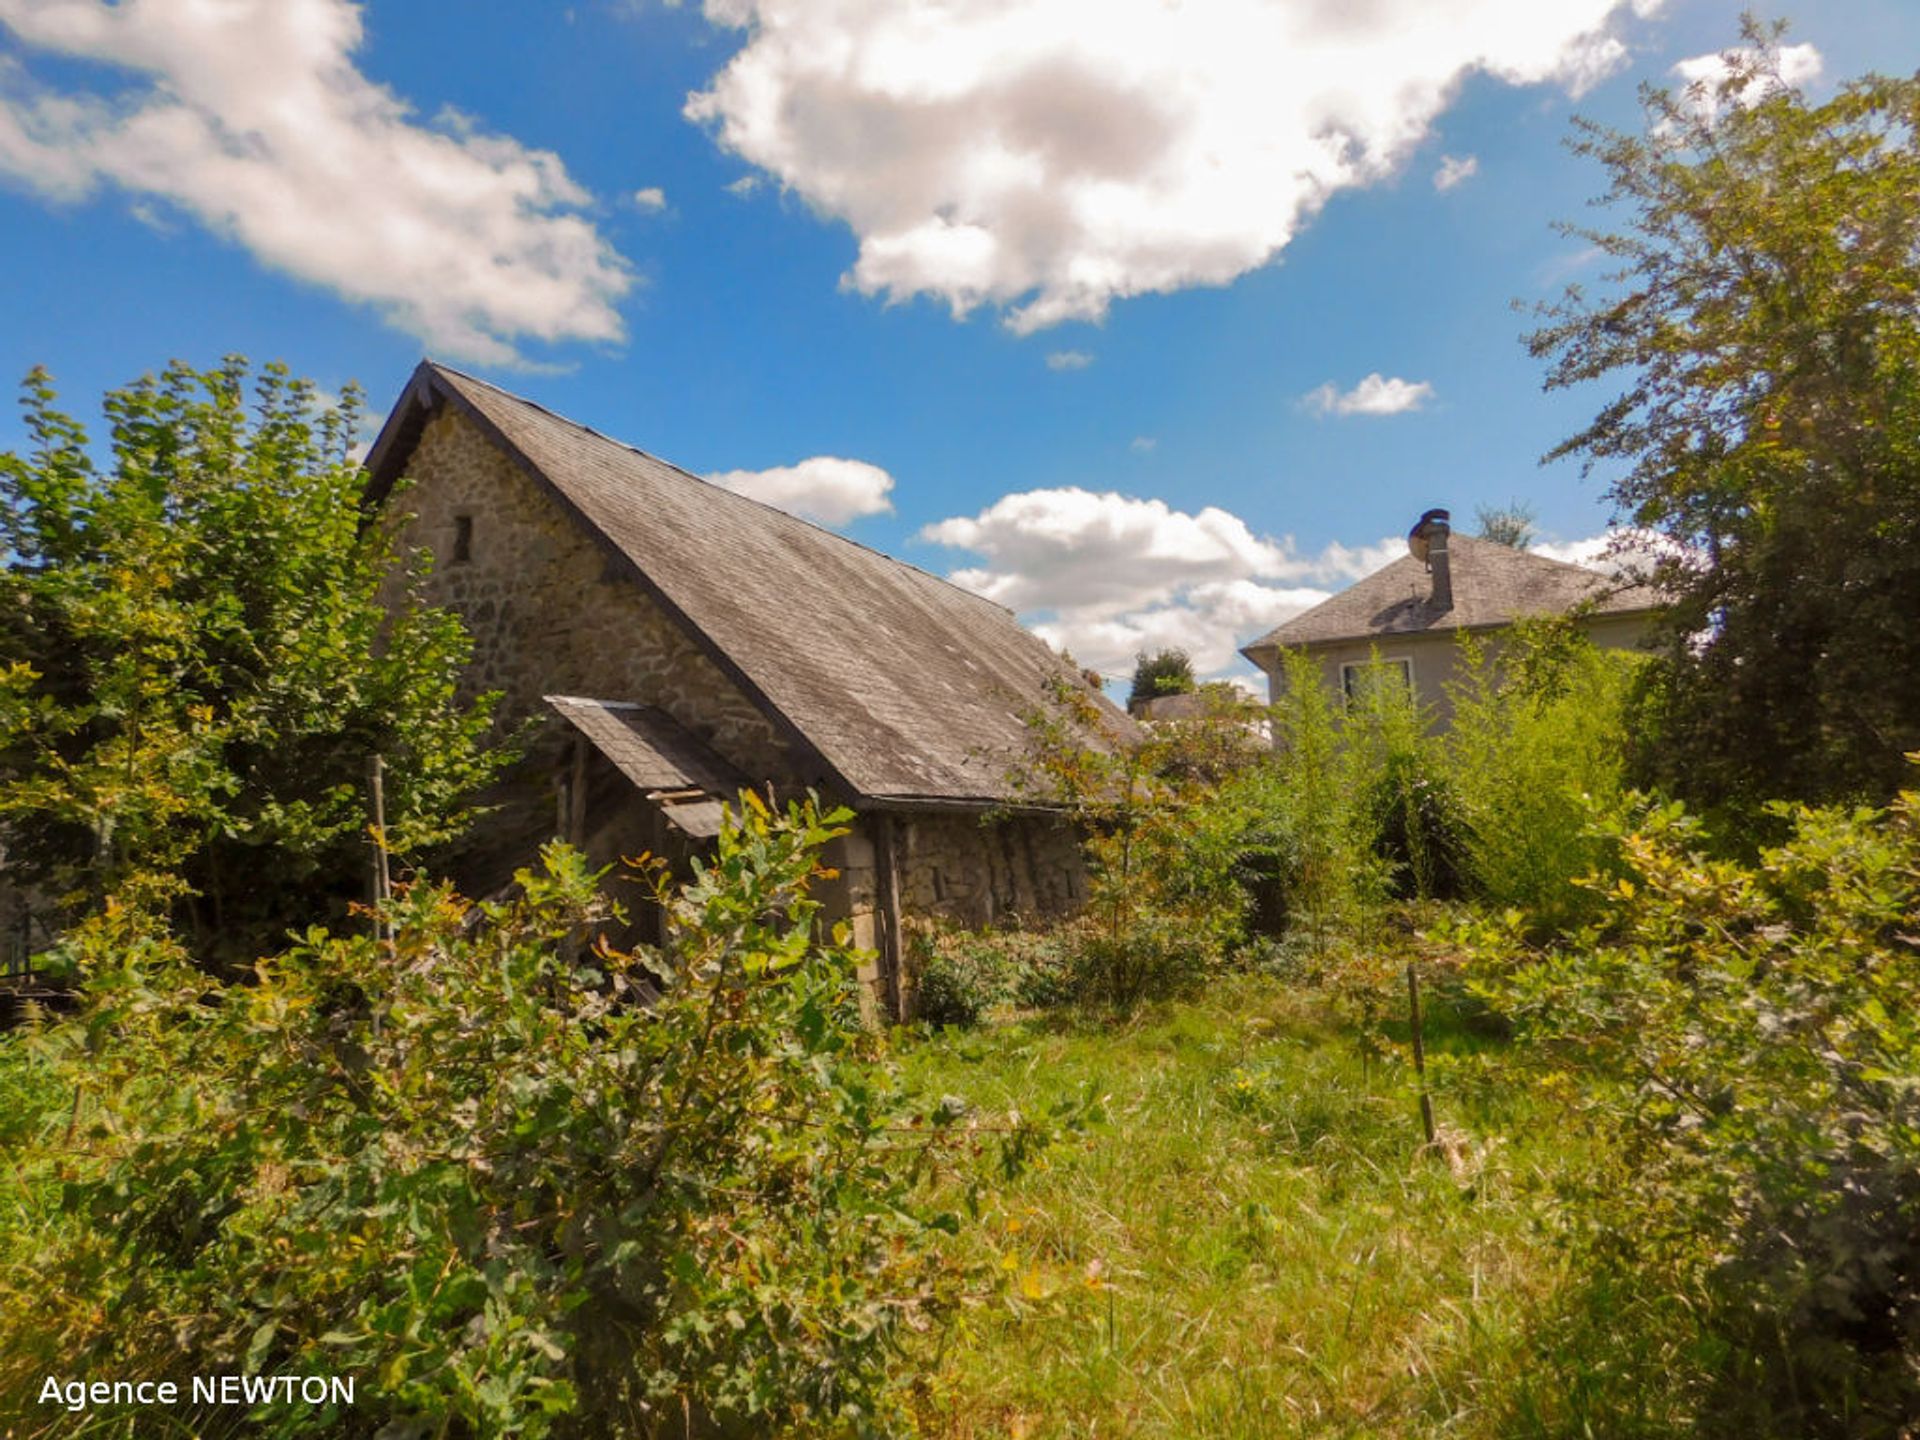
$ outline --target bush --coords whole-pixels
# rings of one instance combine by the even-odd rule
[[[821,927],[812,887],[818,850],[848,816],[800,807],[775,817],[748,794],[712,858],[668,904],[670,941],[661,953],[577,952],[607,913],[578,855],[556,846],[515,903],[473,909],[442,888],[416,887],[394,903],[392,942],[314,934],[241,987],[209,982],[135,910],[115,904],[70,939],[90,975],[85,1009],[28,1037],[68,1107],[41,1123],[17,1173],[64,1180],[63,1195],[44,1198],[0,1273],[0,1429],[50,1420],[34,1400],[44,1375],[162,1378],[230,1372],[358,1375],[361,1393],[351,1415],[270,1405],[226,1432],[487,1435],[865,1434],[886,1429],[897,1406],[894,1360],[902,1335],[937,1323],[961,1294],[963,1275],[942,1253],[958,1218],[933,1208],[920,1184],[959,1131],[956,1103],[917,1116],[856,1012],[853,954]]]
[[[1102,711],[1082,687],[1061,683],[1049,689],[1048,703],[1029,712],[1030,752],[1012,778],[1026,797],[1062,808],[1082,826],[1091,887],[1084,916],[1065,931],[1074,947],[1070,970],[1076,999],[1117,1010],[1191,990],[1213,972],[1241,931],[1245,899],[1233,877],[1238,850],[1229,811],[1210,803],[1229,779],[1265,758],[1244,727],[1251,706],[1221,702],[1203,723],[1178,726],[1140,740],[1113,733]]]
[[[1920,1409],[1920,932],[1920,795],[1906,792],[1888,812],[1776,808],[1792,837],[1750,865],[1706,858],[1701,824],[1678,806],[1645,806],[1635,826],[1617,835],[1618,878],[1590,882],[1599,917],[1567,948],[1535,953],[1520,945],[1513,926],[1481,928],[1473,942],[1481,992],[1515,1018],[1535,1063],[1566,1078],[1594,1121],[1618,1140],[1629,1182],[1585,1197],[1589,1253],[1653,1269],[1677,1292],[1709,1295],[1708,1323],[1730,1342],[1730,1360],[1701,1404],[1723,1434],[1892,1435]]]
[[[1360,805],[1361,822],[1370,839],[1371,853],[1387,867],[1389,893],[1397,900],[1460,899],[1467,891],[1468,850],[1461,803],[1451,782],[1421,762],[1398,756],[1390,758],[1366,789]]]
[[[1496,658],[1470,636],[1461,637],[1463,679],[1449,689],[1455,715],[1443,741],[1444,773],[1458,808],[1464,877],[1474,898],[1494,907],[1520,909],[1539,934],[1573,927],[1596,910],[1595,893],[1580,882],[1613,853],[1594,823],[1618,814],[1622,802],[1625,741],[1624,712],[1636,665],[1632,657],[1596,649],[1567,617],[1516,624]]]
[[[1066,1003],[1074,996],[1071,927],[1040,930],[986,928],[976,932],[943,925],[915,935],[916,991],[918,1016],[932,1025],[973,1026],[995,1009],[1041,1007]]]

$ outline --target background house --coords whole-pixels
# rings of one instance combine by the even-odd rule
[[[852,541],[724,489],[486,383],[430,362],[420,365],[369,454],[369,504],[383,506],[404,547],[432,552],[423,597],[460,613],[474,639],[471,688],[501,692],[500,724],[529,730],[527,756],[491,798],[498,806],[453,867],[458,879],[484,894],[558,834],[604,865],[643,851],[683,860],[717,834],[722,807],[745,785],[782,800],[811,790],[857,811],[855,830],[826,859],[841,872],[826,900],[829,916],[852,921],[855,941],[880,953],[876,997],[897,1011],[908,1005],[902,962],[907,916],[943,916],[971,924],[1067,909],[1086,895],[1077,834],[1055,813],[1026,806],[1008,777],[1028,743],[1024,716],[1055,678],[1085,688],[1086,681],[1000,606]],[[1095,693],[1118,735],[1132,723]]]
[[[1241,653],[1267,673],[1271,698],[1277,700],[1285,684],[1281,652],[1298,647],[1318,662],[1327,686],[1345,695],[1375,652],[1383,663],[1401,668],[1421,703],[1432,707],[1439,725],[1452,715],[1446,685],[1459,677],[1459,637],[1464,631],[1486,639],[1497,650],[1499,632],[1521,618],[1572,613],[1593,642],[1605,648],[1636,648],[1642,643],[1660,601],[1653,590],[1620,582],[1598,572],[1491,541],[1452,534],[1446,509],[1428,510],[1408,534],[1409,553],[1244,647]]]

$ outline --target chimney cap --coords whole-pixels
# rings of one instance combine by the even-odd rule
[[[1434,507],[1424,512],[1409,533],[1407,541],[1410,554],[1423,563],[1427,561],[1431,536],[1437,532],[1443,534],[1450,533],[1450,512],[1447,508]]]

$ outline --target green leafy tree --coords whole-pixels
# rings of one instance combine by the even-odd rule
[[[1522,501],[1515,500],[1503,506],[1480,506],[1476,508],[1477,537],[1520,550],[1527,550],[1538,537],[1533,525],[1537,517],[1533,507]]]
[[[1137,704],[1164,695],[1192,693],[1197,687],[1190,656],[1183,649],[1169,648],[1157,652],[1150,656],[1143,652],[1137,655],[1129,696],[1129,704]]]
[[[1864,77],[1815,105],[1780,79],[1779,33],[1747,21],[1747,44],[1725,56],[1725,79],[1677,93],[1647,91],[1645,132],[1627,135],[1584,121],[1573,150],[1602,163],[1611,181],[1601,203],[1626,212],[1620,230],[1568,227],[1616,263],[1607,294],[1591,297],[1574,286],[1528,339],[1532,353],[1551,362],[1550,389],[1612,379],[1624,386],[1590,424],[1553,451],[1618,474],[1610,495],[1631,519],[1680,543],[1655,570],[1674,598],[1665,653],[1646,695],[1642,774],[1701,801],[1750,809],[1769,795],[1886,797],[1901,783],[1902,753],[1920,742],[1920,440],[1920,247],[1914,246],[1914,197],[1920,190],[1920,78]]]
[[[24,400],[31,450],[0,455],[0,818],[10,866],[79,914],[141,877],[169,877],[175,918],[201,956],[239,959],[364,890],[368,854],[366,774],[370,756],[385,758],[389,844],[404,858],[451,838],[467,818],[461,801],[495,772],[501,757],[487,746],[491,701],[463,702],[456,687],[471,647],[456,616],[424,606],[379,528],[363,524],[361,469],[348,458],[359,395],[323,409],[312,386],[274,364],[253,375],[233,358],[207,372],[177,364],[106,396],[107,457],[98,465],[82,427],[60,411],[44,370],[27,377]]]

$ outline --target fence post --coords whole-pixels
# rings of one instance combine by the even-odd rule
[[[1437,1130],[1431,1098],[1427,1088],[1424,1058],[1423,1032],[1419,985],[1416,962],[1409,961],[1407,965],[1407,981],[1409,990],[1412,1050],[1419,1091],[1419,1105],[1426,1146],[1431,1147],[1437,1146]]]

